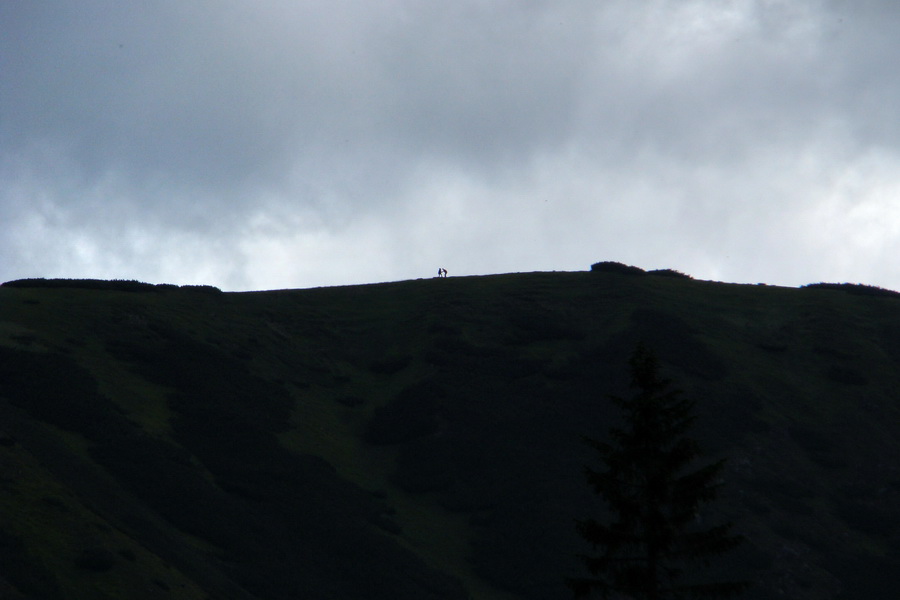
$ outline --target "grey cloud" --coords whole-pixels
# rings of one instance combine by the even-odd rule
[[[106,177],[121,178],[160,197],[134,199],[135,205],[173,209],[188,198],[203,203],[203,192],[219,197],[219,214],[253,203],[258,188],[284,189],[302,179],[299,202],[317,203],[335,186],[339,194],[362,195],[374,188],[376,198],[393,194],[409,162],[430,156],[488,170],[498,160],[521,160],[528,149],[546,144],[548,138],[564,139],[570,115],[572,67],[568,66],[569,29],[557,22],[533,23],[531,14],[477,8],[477,4],[455,4],[432,15],[427,5],[382,12],[358,3],[346,11],[285,8],[268,13],[235,2],[217,10],[192,10],[179,3],[162,3],[138,12],[115,3],[88,3],[64,10],[25,14],[12,20],[20,34],[5,43],[17,94],[4,100],[3,113],[15,115],[2,125],[7,153],[43,153],[46,145],[60,151],[86,185]]]

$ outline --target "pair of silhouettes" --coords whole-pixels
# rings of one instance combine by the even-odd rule
[[[438,271],[438,277],[447,277],[447,270],[443,268],[439,268]]]

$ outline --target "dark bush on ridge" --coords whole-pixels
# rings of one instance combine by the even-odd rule
[[[0,286],[19,288],[60,288],[134,292],[156,292],[180,289],[212,294],[222,293],[219,288],[208,285],[188,285],[178,286],[174,284],[153,284],[132,280],[69,279],[61,278],[47,279],[43,278],[28,278],[3,282]]]
[[[221,289],[214,286],[208,285],[181,285],[180,289],[194,292],[215,295],[222,293]],[[156,287],[167,286],[171,284],[160,284]],[[178,286],[172,286],[174,288]]]
[[[684,278],[689,279],[693,279],[691,275],[672,269],[657,269],[655,270],[647,271],[647,274],[652,275],[671,277]]]
[[[134,292],[152,291],[157,288],[152,284],[131,280],[74,279],[54,279],[35,278],[31,279],[22,279],[8,282],[1,284],[6,287],[33,288],[70,288],[100,290],[110,290]]]
[[[631,275],[642,275],[646,273],[643,269],[635,266],[626,265],[622,263],[613,261],[603,261],[591,265],[591,272],[607,272]]]
[[[831,289],[843,291],[855,295],[886,297],[895,297],[900,296],[900,292],[895,291],[875,286],[864,284],[840,283],[829,283],[822,282],[818,283],[813,283],[801,286],[801,289]]]

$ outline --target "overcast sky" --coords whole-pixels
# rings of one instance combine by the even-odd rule
[[[454,275],[585,269],[601,259],[687,272],[697,278],[794,286],[817,281],[850,281],[900,289],[900,1],[893,0],[587,0],[321,1],[157,0],[139,3],[96,0],[0,1],[0,281],[26,277],[85,277],[215,285],[228,290],[299,288],[432,277],[441,266]]]

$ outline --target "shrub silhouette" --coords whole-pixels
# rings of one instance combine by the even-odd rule
[[[187,285],[179,286],[172,284],[153,284],[132,280],[71,279],[59,278],[46,279],[42,278],[28,278],[4,282],[0,286],[16,288],[60,288],[111,291],[140,292],[159,292],[179,289],[211,294],[218,294],[222,292],[219,288],[209,285]]]
[[[831,283],[822,282],[818,283],[813,283],[801,286],[801,289],[829,289],[843,291],[855,295],[885,297],[896,297],[900,296],[900,292],[895,291],[881,287],[864,284],[842,283]]]
[[[613,261],[602,261],[591,265],[591,272],[599,272],[616,273],[630,275],[642,275],[646,273],[643,269],[635,266],[626,265],[622,263]]]
[[[691,276],[683,272],[671,269],[657,269],[646,272],[650,275],[690,279],[694,279]]]

